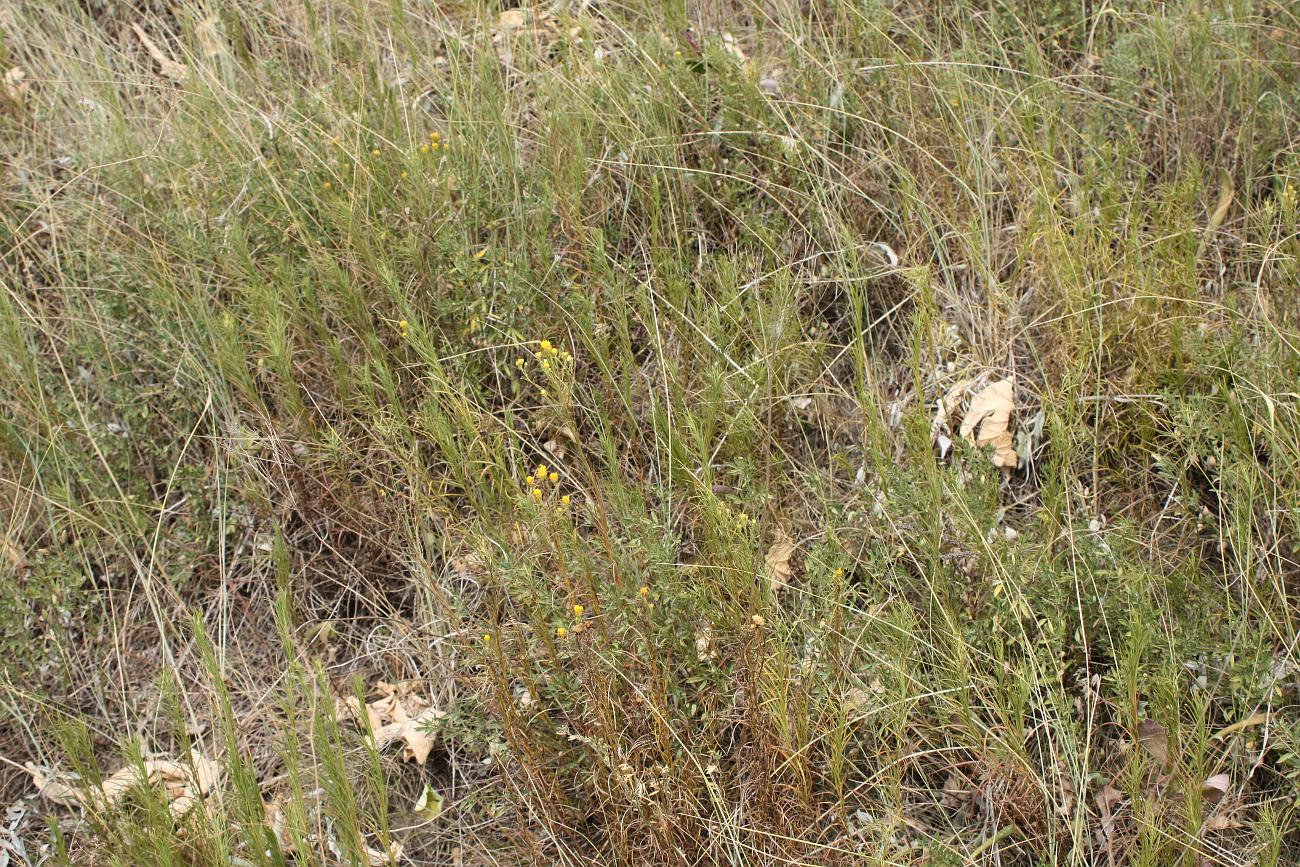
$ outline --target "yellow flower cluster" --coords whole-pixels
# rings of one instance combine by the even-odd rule
[[[572,355],[566,351],[562,351],[553,345],[550,340],[542,339],[539,345],[539,351],[533,355],[543,369],[550,369],[553,362],[561,361],[569,364],[573,359]]]
[[[429,134],[429,142],[420,146],[419,150],[421,154],[435,153],[440,150],[444,152],[449,149],[448,143],[442,140],[441,134],[437,131],[431,131]]]
[[[572,606],[573,620],[570,627],[562,625],[557,627],[555,631],[555,636],[559,639],[564,639],[571,633],[576,636],[588,628],[588,624],[584,623],[583,616],[585,609],[583,605],[579,603]]]
[[[573,355],[557,347],[548,339],[544,339],[538,342],[538,350],[531,355],[542,370],[549,371],[573,363]],[[524,356],[515,358],[515,366],[522,371],[528,363]]]
[[[552,469],[545,464],[540,464],[524,478],[525,485],[529,490],[529,496],[539,502],[545,497],[545,490],[549,485],[553,491],[560,478],[558,471]],[[560,506],[557,512],[570,505],[571,501],[570,495],[564,494],[558,498]]]

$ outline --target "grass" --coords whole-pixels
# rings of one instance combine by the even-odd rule
[[[12,806],[1,842],[18,862],[75,864],[468,864],[1283,865],[1300,860],[1300,280],[1300,18],[1282,2],[561,4],[518,8],[431,2],[0,3],[4,71],[0,248],[0,791]],[[1002,378],[1014,379],[1013,467],[999,467],[959,431],[972,397]],[[387,733],[396,705],[431,746],[423,763]],[[220,770],[210,787],[197,781],[205,758]]]

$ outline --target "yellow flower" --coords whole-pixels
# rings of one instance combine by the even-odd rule
[[[556,629],[556,636],[561,639],[565,638],[568,634],[568,630],[563,626],[561,626]]]
[[[834,573],[834,577],[838,579],[843,577],[846,571],[842,568],[837,568]]]
[[[548,469],[547,465],[543,464],[539,464],[536,470],[535,474],[539,477],[544,477],[547,475]]]
[[[545,339],[540,342],[540,349],[544,352],[549,353],[553,347],[551,341]]]
[[[398,328],[400,333],[403,337],[407,336],[409,329],[409,324],[407,320],[403,319],[398,322]]]
[[[528,475],[525,480],[527,484],[531,486],[535,484],[535,477],[532,475]]]
[[[581,604],[573,604],[573,612],[575,616],[580,617],[582,616],[585,610],[584,606]]]
[[[485,643],[489,643],[492,641],[492,637],[491,633],[483,633],[482,639]]]
[[[552,471],[548,476],[548,480],[552,483],[558,482],[558,473]]]
[[[518,357],[515,361],[515,366],[522,369],[525,365],[525,361],[522,357]]]
[[[765,624],[765,620],[762,615],[758,614],[754,614],[751,618],[751,622],[755,628],[759,628]]]
[[[419,148],[421,154],[428,154],[430,149],[428,145],[423,145]]]
[[[649,587],[646,585],[642,585],[639,591],[640,594],[643,598],[648,596],[649,592]]]
[[[440,140],[441,136],[439,132],[435,130],[430,132],[429,135],[431,141],[436,142]]]
[[[550,366],[549,360],[543,360],[541,363],[541,367],[546,370],[549,370]]]
[[[531,496],[535,499],[539,500],[543,497],[541,489],[534,488],[531,492]]]
[[[569,495],[563,495],[560,501],[562,505],[567,506],[570,504],[571,499]]]
[[[381,152],[379,148],[374,148],[371,152],[372,156],[376,156],[376,157],[380,156]]]
[[[332,189],[332,183],[328,180],[323,182],[322,187],[327,190]]]
[[[409,175],[408,171],[404,170],[400,172],[400,177],[404,179],[408,177]]]

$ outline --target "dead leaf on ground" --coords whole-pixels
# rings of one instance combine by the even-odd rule
[[[718,655],[717,651],[713,644],[713,632],[710,624],[706,623],[696,629],[695,634],[695,644],[697,660],[703,662],[716,659]]]
[[[791,558],[795,550],[795,544],[787,537],[781,534],[769,548],[765,557],[765,571],[768,579],[770,592],[774,594],[788,585],[792,576]]]
[[[524,27],[527,19],[525,10],[518,8],[506,10],[501,12],[498,17],[497,32],[503,33]]]
[[[178,62],[168,56],[146,32],[138,24],[133,22],[131,28],[147,52],[157,65],[161,74],[165,77],[177,83],[183,82],[188,77],[188,69],[186,65]]]
[[[290,818],[286,811],[283,795],[277,794],[272,801],[263,803],[264,811],[264,823],[274,836],[282,851],[286,854],[291,854],[297,851],[296,840],[297,836],[290,827]]]
[[[1231,776],[1225,773],[1221,773],[1210,776],[1202,783],[1201,794],[1203,801],[1209,804],[1217,804],[1231,787]]]
[[[413,809],[414,814],[425,819],[432,820],[442,813],[445,801],[442,795],[426,784]]]
[[[543,443],[543,449],[557,460],[563,460],[567,451],[565,445],[554,438],[552,438]]]
[[[387,852],[376,848],[367,846],[365,850],[365,854],[369,867],[385,867],[396,864],[403,858],[403,847],[395,841],[390,843]]]
[[[1168,764],[1169,756],[1167,731],[1164,726],[1151,719],[1145,719],[1138,726],[1138,741],[1142,748],[1150,754],[1162,770]]]
[[[419,683],[410,681],[395,685],[381,681],[374,686],[380,697],[367,703],[363,709],[355,695],[335,700],[336,717],[361,724],[363,710],[367,727],[374,737],[376,748],[381,750],[398,741],[404,742],[403,758],[424,765],[432,749],[434,740],[428,729],[447,716],[445,712],[431,707],[431,703],[416,691]]]
[[[1101,831],[1105,845],[1108,848],[1113,837],[1116,823],[1115,818],[1115,809],[1123,800],[1124,796],[1122,792],[1108,784],[1097,791],[1093,797],[1102,821]]]
[[[1204,828],[1208,831],[1228,830],[1243,827],[1241,822],[1227,815],[1221,814],[1216,814],[1208,819],[1205,823]]]
[[[1008,378],[994,383],[975,394],[966,413],[960,429],[960,435],[978,447],[990,446],[993,450],[991,459],[994,466],[1013,469],[1018,465],[1019,459],[1013,445],[1013,439],[1009,429],[1010,417],[1014,407],[1014,381]]]
[[[406,760],[414,759],[419,766],[425,763],[433,747],[433,739],[428,729],[446,716],[445,712],[430,709],[415,717],[386,725],[374,733],[379,750],[396,741],[404,741],[403,757]]]
[[[20,105],[24,100],[29,90],[30,84],[26,79],[26,71],[20,67],[12,67],[5,72],[0,86],[4,98],[15,105]]]
[[[110,776],[98,787],[77,788],[69,779],[52,776],[30,764],[27,769],[42,796],[62,805],[106,809],[117,805],[133,787],[139,785],[160,786],[167,797],[170,811],[177,818],[183,817],[215,788],[219,772],[217,764],[196,751],[192,751],[190,763],[158,759],[145,760],[139,765],[127,765]]]
[[[749,60],[746,54],[737,42],[734,36],[730,33],[724,33],[722,37],[722,42],[724,50],[735,59],[738,65],[744,68],[748,68]]]
[[[492,44],[502,62],[507,66],[513,65],[513,52],[511,44],[517,36],[527,36],[539,45],[544,46],[559,36],[559,27],[554,18],[549,12],[518,8],[506,10],[500,13],[492,33]]]
[[[961,380],[948,389],[938,403],[932,427],[936,430],[946,424],[951,430],[959,412],[961,402],[974,380],[968,378]]]
[[[80,805],[82,801],[81,794],[74,784],[74,778],[52,771],[48,771],[28,762],[23,766],[31,776],[38,794],[51,802],[64,806],[72,807]]]

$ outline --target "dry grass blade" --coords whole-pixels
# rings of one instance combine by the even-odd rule
[[[133,22],[130,27],[150,56],[158,66],[159,72],[165,77],[177,83],[183,83],[188,76],[189,71],[187,66],[169,57],[143,29],[138,23]]]

